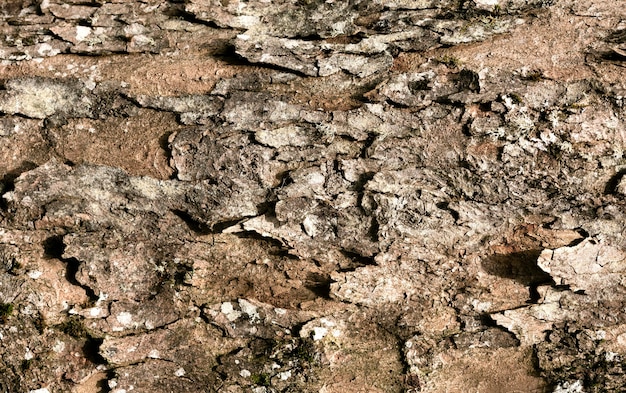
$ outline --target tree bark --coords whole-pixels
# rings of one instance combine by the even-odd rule
[[[620,392],[626,390],[624,359],[626,355],[626,158],[625,110],[626,16],[618,1],[453,0],[297,0],[113,0],[0,0],[0,81],[0,391],[41,393],[62,391],[83,392]]]

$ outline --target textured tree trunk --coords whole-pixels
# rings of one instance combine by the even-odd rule
[[[626,16],[623,3],[597,0],[140,0],[0,0],[0,323],[0,392],[468,392],[622,392],[626,390],[626,158],[625,74],[626,58]]]

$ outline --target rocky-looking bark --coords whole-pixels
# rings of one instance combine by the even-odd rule
[[[626,126],[624,70],[626,63],[626,15],[620,2],[521,0],[248,0],[21,0],[0,2],[0,88],[0,268],[0,392],[60,392],[620,392],[626,390],[626,202]]]

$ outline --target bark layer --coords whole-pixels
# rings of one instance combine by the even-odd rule
[[[626,323],[624,274],[626,269],[626,139],[623,72],[626,59],[626,18],[620,5],[601,1],[407,1],[233,1],[199,0],[92,1],[0,1],[3,37],[0,46],[0,192],[0,391],[149,392],[470,392],[619,392],[625,390]]]

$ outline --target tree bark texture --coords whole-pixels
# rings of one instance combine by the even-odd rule
[[[626,83],[626,9],[623,1],[579,0],[0,0],[0,392],[255,392],[571,392],[622,392],[626,390],[626,157]]]

